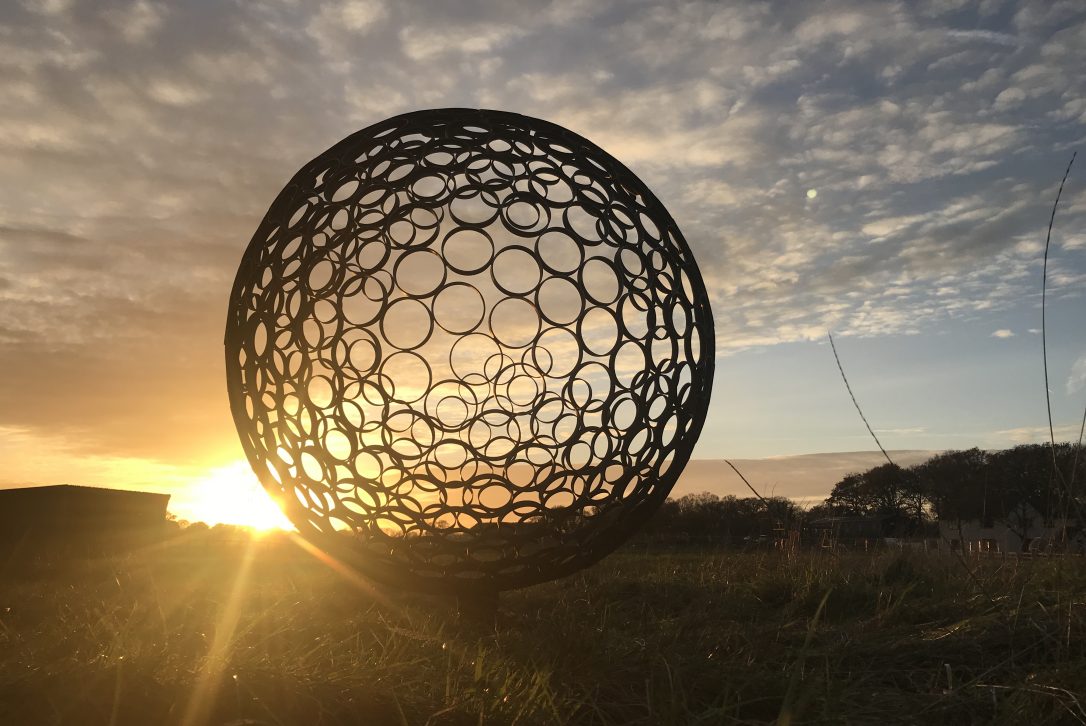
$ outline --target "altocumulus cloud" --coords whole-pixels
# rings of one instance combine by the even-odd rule
[[[346,134],[394,113],[420,107],[459,105],[508,108],[554,120],[591,138],[626,162],[657,192],[678,219],[705,272],[715,307],[722,355],[740,348],[820,337],[827,328],[856,336],[911,333],[1007,306],[1036,291],[1038,230],[1069,148],[1086,137],[1086,10],[1080,2],[765,3],[570,1],[549,3],[285,3],[30,2],[0,5],[0,126],[0,370],[0,428],[49,433],[86,450],[177,461],[233,440],[222,385],[221,335],[228,287],[241,252],[272,197],[301,164]],[[1050,265],[1051,293],[1056,299],[1084,283],[1081,241],[1057,239]],[[1070,188],[1060,225],[1072,230],[1086,218],[1086,193]]]

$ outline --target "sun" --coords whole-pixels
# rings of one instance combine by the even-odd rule
[[[188,497],[193,518],[203,521],[210,525],[219,524],[230,524],[243,526],[262,531],[273,530],[294,530],[293,526],[262,487],[246,461],[241,460],[211,470],[208,475],[193,483]]]

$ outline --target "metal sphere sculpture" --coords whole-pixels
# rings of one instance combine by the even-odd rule
[[[666,208],[630,170],[591,142],[555,124],[505,111],[446,109],[413,112],[385,120],[348,137],[305,165],[279,194],[248,245],[232,289],[226,331],[227,381],[233,416],[251,467],[301,533],[377,580],[427,590],[496,592],[558,577],[595,562],[627,538],[663,501],[685,465],[704,422],[713,374],[714,330],[707,294],[691,252]]]

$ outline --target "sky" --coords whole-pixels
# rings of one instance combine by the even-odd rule
[[[205,492],[249,485],[226,397],[222,339],[230,286],[243,250],[274,197],[299,167],[343,137],[386,117],[419,108],[459,106],[505,109],[551,120],[588,138],[630,166],[672,212],[699,263],[711,298],[717,330],[717,369],[709,417],[693,457],[755,459],[875,448],[848,397],[825,336],[831,331],[856,396],[887,449],[1001,448],[1048,438],[1041,350],[1041,276],[1046,227],[1057,187],[1073,151],[1086,149],[1086,7],[1080,2],[649,2],[586,0],[555,2],[135,2],[28,0],[0,4],[0,486],[67,482],[171,492],[179,514],[212,520]],[[1064,190],[1048,260],[1048,382],[1057,439],[1076,439],[1086,402],[1086,159],[1079,159]]]

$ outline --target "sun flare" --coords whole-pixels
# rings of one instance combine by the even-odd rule
[[[192,484],[191,503],[192,516],[211,525],[222,523],[249,527],[255,530],[294,530],[293,526],[260,484],[246,461],[237,461],[228,465],[211,470],[208,475]]]

